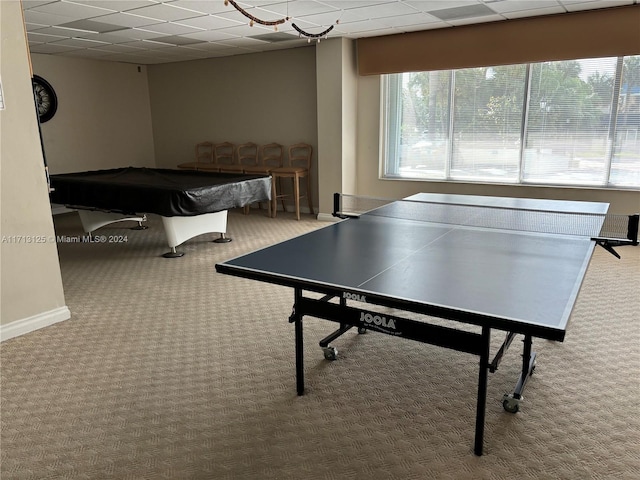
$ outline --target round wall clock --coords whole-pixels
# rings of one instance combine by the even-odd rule
[[[52,86],[43,78],[37,75],[33,75],[33,86],[37,110],[40,122],[43,123],[51,119],[56,113],[58,103],[56,94]]]

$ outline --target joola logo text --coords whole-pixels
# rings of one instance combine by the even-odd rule
[[[343,292],[343,298],[346,299],[358,301],[362,302],[366,302],[366,296],[353,293]]]
[[[365,323],[370,324],[381,327],[396,330],[395,320],[384,316],[378,315],[374,315],[370,313],[361,312],[360,321]]]

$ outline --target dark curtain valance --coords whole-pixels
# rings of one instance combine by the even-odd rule
[[[544,61],[629,55],[640,54],[640,4],[621,7],[511,20],[377,37],[364,38],[357,41],[359,75],[370,75],[416,71],[439,70],[524,63]]]

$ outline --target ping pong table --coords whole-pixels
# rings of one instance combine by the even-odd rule
[[[326,360],[336,360],[338,351],[330,343],[354,326],[361,333],[372,331],[427,343],[479,356],[474,453],[482,456],[488,377],[488,372],[495,372],[516,335],[524,335],[521,371],[513,392],[502,397],[504,410],[514,413],[519,410],[523,392],[536,364],[536,354],[532,349],[533,337],[563,342],[576,299],[597,243],[617,255],[611,246],[637,242],[638,216],[607,216],[608,204],[602,203],[438,194],[418,194],[399,201],[365,199],[335,194],[334,215],[343,219],[302,236],[217,264],[215,269],[221,273],[292,287],[294,291],[294,305],[289,321],[295,324],[296,385],[298,395],[304,394],[303,317],[308,316],[340,323],[339,328],[320,341]],[[492,359],[491,352],[491,332],[495,329],[507,334]]]

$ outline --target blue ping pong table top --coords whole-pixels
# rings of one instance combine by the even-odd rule
[[[596,243],[590,237],[545,234],[437,224],[414,220],[364,214],[360,217],[344,220],[292,239],[216,265],[218,272],[324,293],[341,292],[356,293],[372,299],[391,299],[412,306],[411,310],[420,311],[420,306],[440,307],[451,313],[447,318],[456,319],[456,312],[473,323],[554,340],[562,340]],[[456,195],[420,194],[407,198],[413,200],[484,205],[605,214],[609,206],[605,203],[579,202]]]

